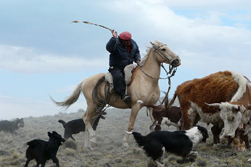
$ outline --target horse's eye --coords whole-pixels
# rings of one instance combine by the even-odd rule
[[[160,50],[165,51],[167,50],[164,48]]]

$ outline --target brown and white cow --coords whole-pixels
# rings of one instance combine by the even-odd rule
[[[194,125],[200,120],[206,123],[210,123],[214,125],[211,130],[212,130],[214,137],[214,145],[220,142],[219,135],[223,126],[223,136],[233,138],[238,127],[241,127],[248,122],[250,118],[251,112],[248,108],[251,103],[251,89],[250,82],[244,77],[240,74],[235,72],[226,71],[215,73],[200,79],[196,79],[189,81],[187,81],[178,86],[176,90],[173,98],[170,102],[169,106],[171,106],[177,96],[179,101],[182,112],[182,122],[181,129],[184,130],[191,128]]]

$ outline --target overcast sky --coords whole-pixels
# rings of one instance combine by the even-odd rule
[[[112,0],[72,1],[58,0],[24,0],[20,1],[12,0],[0,0],[0,7],[0,119],[9,119],[33,116],[52,115],[62,112],[76,112],[79,108],[86,109],[85,101],[82,95],[78,101],[67,110],[62,109],[51,102],[49,95],[58,101],[62,101],[71,94],[79,82],[88,77],[100,72],[107,72],[109,59],[109,53],[105,50],[105,45],[112,35],[108,30],[95,26],[81,23],[75,24],[69,22],[75,20],[83,20],[106,26],[115,30],[119,33],[123,31],[131,32],[133,39],[138,43],[142,57],[146,52],[147,46],[150,46],[150,41],[158,40],[166,44],[171,49],[180,56],[182,63],[172,80],[172,87],[169,97],[171,97],[177,86],[185,81],[201,77],[220,71],[229,70],[238,72],[251,79],[251,0],[212,0],[208,1],[194,0],[128,0],[124,1]],[[160,80],[161,91],[166,91],[168,86],[166,80]],[[163,71],[161,76],[165,77]]]

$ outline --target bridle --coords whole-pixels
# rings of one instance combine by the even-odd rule
[[[177,59],[177,55],[175,58],[171,59],[170,59],[163,53],[159,51],[159,48],[154,47],[154,52],[157,53],[153,55],[155,55],[155,59],[157,63],[162,67],[160,68],[163,68],[166,73],[167,77],[164,78],[160,77],[156,78],[156,77],[151,76],[144,71],[141,67],[142,66],[138,66],[139,70],[140,68],[141,70],[144,74],[150,78],[155,79],[169,79],[173,76],[174,76],[177,70],[177,67],[175,67],[172,65],[173,61]],[[169,62],[170,62],[169,67],[169,71],[168,73],[166,69],[163,64],[163,63],[158,60],[157,55],[158,55],[164,59],[165,60]],[[172,74],[169,76],[167,75]]]
[[[174,57],[173,59],[169,59],[167,55],[159,51],[161,50],[155,46],[154,47],[154,52],[156,53],[162,58],[166,61],[170,62],[171,65],[175,59],[176,60],[178,56]],[[157,59],[157,55],[155,53],[155,59],[159,64],[163,64]]]

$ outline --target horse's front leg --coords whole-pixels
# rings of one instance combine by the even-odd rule
[[[90,123],[87,123],[86,126],[84,143],[84,147],[87,148],[94,149],[92,148],[96,147],[97,144],[96,139],[96,133],[93,129]]]
[[[90,129],[92,128],[90,123],[89,118],[87,118],[84,114],[83,118],[82,118],[85,124],[85,128],[84,143],[84,147],[87,148],[91,148],[92,150],[92,147],[90,143]]]
[[[133,105],[131,111],[129,122],[127,132],[131,132],[133,130],[135,121],[138,114],[140,108],[140,104],[137,103]],[[129,133],[126,133],[123,139],[123,146],[127,147],[129,146],[128,143],[129,137]]]

